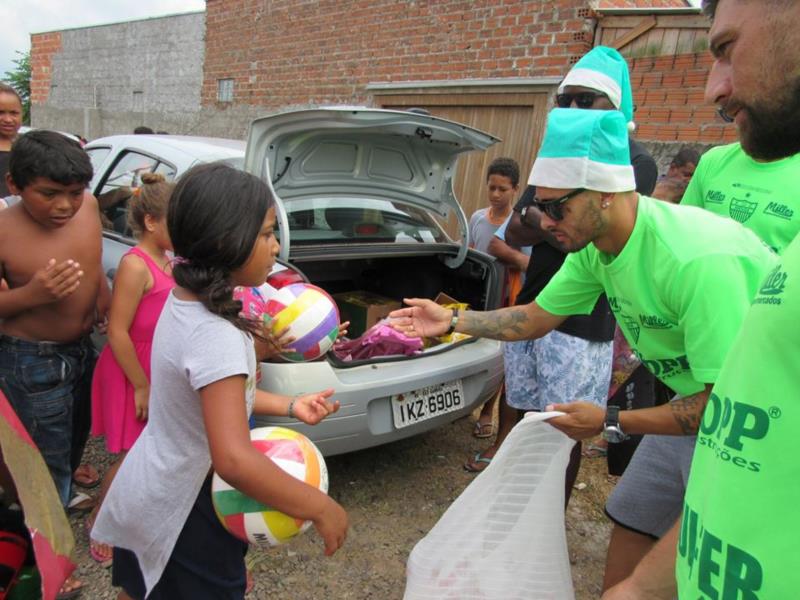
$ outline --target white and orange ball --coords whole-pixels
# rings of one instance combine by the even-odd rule
[[[275,336],[288,327],[288,334],[296,340],[290,344],[292,351],[281,353],[285,359],[295,362],[313,360],[325,354],[332,346],[337,338],[340,319],[337,306],[329,294],[317,286],[306,283],[295,283],[281,288],[266,301],[264,318]]]
[[[259,502],[243,494],[226,483],[218,474],[214,473],[212,481],[212,501],[218,517],[227,531],[244,542],[263,547],[271,547],[285,543],[310,527],[311,522],[296,519]],[[251,442],[261,452],[290,475],[326,493],[328,489],[328,473],[323,457],[315,445],[301,433],[283,427],[262,427],[251,430]]]

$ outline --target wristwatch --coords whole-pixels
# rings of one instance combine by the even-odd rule
[[[454,333],[459,319],[459,309],[454,307],[452,314],[448,330],[445,333],[445,335],[450,335]]]
[[[629,436],[623,432],[619,422],[619,406],[608,406],[607,408],[602,437],[610,443],[618,443],[626,440]]]

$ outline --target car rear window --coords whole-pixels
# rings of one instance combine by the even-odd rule
[[[439,243],[448,241],[442,230],[430,214],[422,209],[395,201],[365,198],[306,198],[285,201],[291,236],[291,244],[316,244],[379,243]]]
[[[176,174],[176,168],[169,163],[158,158],[133,151],[124,151],[120,155],[110,172],[103,182],[101,189],[96,195],[101,213],[101,218],[104,229],[130,237],[132,233],[127,223],[128,203],[135,187],[141,185],[141,174],[149,172],[154,172],[162,174],[166,181],[172,181]]]

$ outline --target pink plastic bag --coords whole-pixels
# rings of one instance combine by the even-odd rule
[[[332,349],[333,354],[340,360],[346,362],[357,360],[363,360],[378,357],[402,355],[407,356],[417,354],[422,350],[423,344],[421,338],[411,338],[389,326],[385,318],[369,329],[360,337],[353,340],[342,341],[335,343]]]

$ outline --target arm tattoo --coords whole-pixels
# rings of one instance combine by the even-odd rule
[[[675,399],[670,402],[670,407],[672,411],[672,416],[679,425],[684,435],[695,435],[698,431],[703,412],[708,400],[708,391],[705,390],[694,395]]]
[[[524,306],[518,306],[510,308],[486,312],[472,311],[464,313],[462,317],[463,325],[460,330],[475,336],[506,341],[516,341],[530,338],[534,323],[530,319]]]

